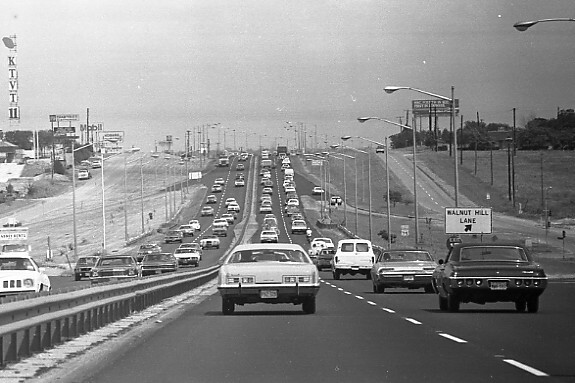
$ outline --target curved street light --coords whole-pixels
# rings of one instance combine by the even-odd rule
[[[404,86],[387,86],[383,89],[386,93],[390,94],[398,90],[410,90],[444,100],[449,101],[451,106],[450,117],[450,125],[453,129],[454,135],[453,134],[454,152],[453,150],[454,158],[454,193],[455,207],[458,207],[459,181],[459,176],[457,154],[457,132],[455,126],[455,107],[454,86],[451,87],[451,98],[416,88]],[[414,133],[414,154],[415,152],[415,131]],[[397,125],[402,125],[393,122],[385,121]],[[357,119],[361,122],[365,122],[363,120]],[[370,120],[374,118],[366,118]]]
[[[574,22],[575,20],[574,18],[551,18],[549,19],[543,19],[531,21],[526,21],[518,22],[513,25],[513,27],[519,31],[524,31],[536,24],[543,22],[569,21]]]

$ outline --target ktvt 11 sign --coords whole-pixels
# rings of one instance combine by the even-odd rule
[[[491,234],[492,230],[492,212],[491,208],[463,208],[458,207],[454,208],[445,208],[445,234]]]

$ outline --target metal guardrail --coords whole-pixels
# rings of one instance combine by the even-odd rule
[[[13,302],[3,305],[0,315],[0,367],[29,356],[128,316],[134,312],[139,311],[156,304],[167,298],[180,294],[206,283],[217,275],[219,264],[205,269],[151,278],[142,279],[132,282],[104,285],[100,287],[76,291],[66,294],[42,296],[24,301]]]

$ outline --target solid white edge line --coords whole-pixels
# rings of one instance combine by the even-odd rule
[[[549,376],[549,375],[541,371],[514,360],[512,359],[503,359],[503,361],[514,366],[519,368],[536,376]]]
[[[417,325],[421,325],[422,323],[412,318],[404,317],[405,320],[412,323]]]
[[[449,339],[458,343],[466,343],[468,342],[464,340],[448,334],[442,333],[437,334],[445,338]]]

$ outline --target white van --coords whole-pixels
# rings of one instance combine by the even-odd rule
[[[340,280],[340,275],[351,274],[349,275],[361,274],[365,275],[366,279],[371,279],[370,271],[374,262],[375,256],[373,250],[371,241],[363,239],[343,239],[338,242],[337,249],[332,261],[332,271],[334,280]]]

